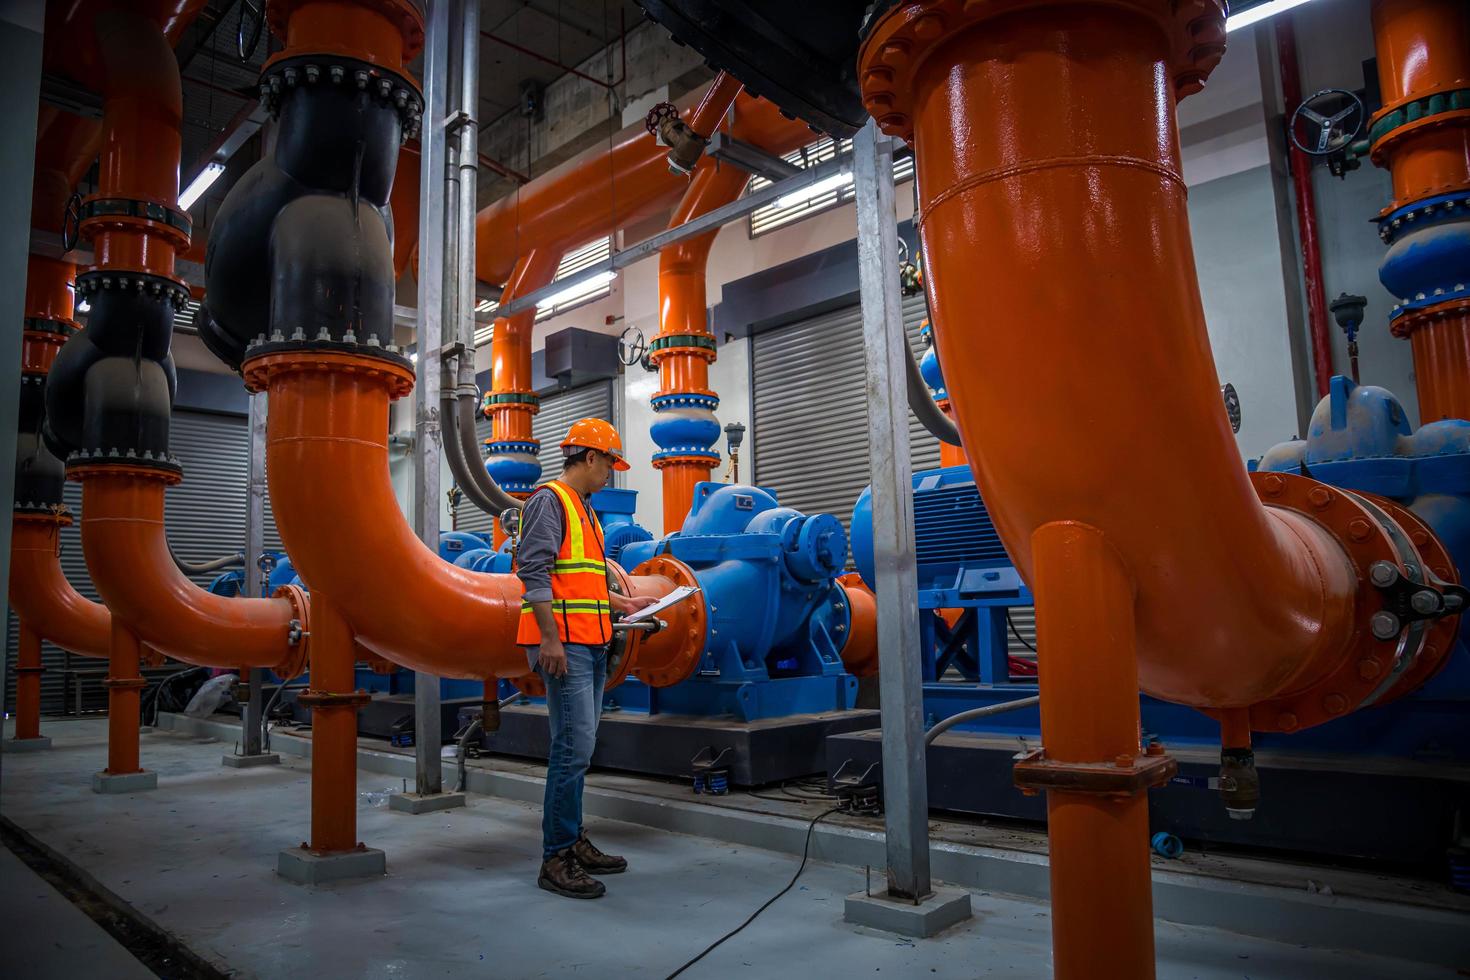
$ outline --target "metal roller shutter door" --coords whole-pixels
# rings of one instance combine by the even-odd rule
[[[200,562],[243,549],[249,445],[247,419],[239,416],[180,411],[172,416],[169,445],[184,467],[184,482],[167,490],[164,517],[170,542],[181,559]],[[63,669],[101,666],[105,661],[71,655],[48,643],[43,645],[42,706],[43,714],[63,711]],[[61,530],[63,571],[81,594],[95,600],[98,596],[86,571],[77,524]],[[7,625],[7,685],[5,695],[7,710],[14,704],[14,663],[18,627],[13,612]],[[283,551],[267,497],[263,546],[268,550]],[[82,708],[92,710],[105,708],[106,696],[99,684],[87,684]],[[81,486],[68,482],[65,492],[66,503],[79,516],[81,512]],[[206,587],[213,575],[194,576],[195,583]]]
[[[752,435],[755,483],[775,490],[781,503],[807,513],[832,513],[849,528],[853,504],[870,481],[867,408],[864,392],[865,368],[860,307],[855,305],[755,335],[752,339],[753,408],[754,430]],[[939,443],[909,412],[911,465],[915,471],[939,467]],[[904,300],[904,321],[911,351],[917,356],[924,350],[917,332],[928,311],[922,295]],[[1012,609],[1012,618],[1018,631],[1034,646],[1034,614],[1030,607]],[[1025,646],[1008,636],[1012,654],[1030,656]]]
[[[611,381],[602,381],[547,396],[542,399],[539,412],[532,420],[533,437],[541,442],[543,470],[539,486],[560,475],[559,445],[571,423],[581,418],[594,417],[613,420],[613,391]],[[490,532],[493,518],[462,497],[457,502],[454,513],[454,527],[459,531]],[[491,434],[491,421],[482,418],[476,421],[477,442],[481,445]]]

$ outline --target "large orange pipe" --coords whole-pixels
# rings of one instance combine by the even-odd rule
[[[478,278],[492,282],[505,281],[521,257],[534,249],[547,248],[564,251],[673,207],[689,186],[687,179],[668,171],[667,151],[639,123],[620,132],[609,147],[585,154],[544,174],[479,212],[476,224],[476,265]],[[784,118],[773,104],[742,93],[736,100],[736,136],[766,148],[797,137],[802,143],[813,138],[805,124]]]
[[[1416,103],[1470,86],[1470,7],[1459,0],[1374,0],[1372,18],[1383,107],[1373,118],[1374,125],[1403,111],[1402,122],[1374,141],[1372,161],[1391,170],[1394,198],[1385,214],[1419,201],[1470,188],[1470,109],[1433,112],[1403,112]],[[1391,332],[1411,340],[1421,420],[1425,424],[1449,418],[1470,419],[1470,299],[1462,296],[1395,318]],[[1449,288],[1451,283],[1433,284]]]
[[[66,577],[60,566],[60,528],[71,523],[71,518],[59,515],[15,515],[12,532],[10,603],[20,621],[57,646],[79,655],[107,658],[111,618],[106,607],[79,594]]]
[[[170,555],[164,529],[164,489],[179,478],[163,470],[108,464],[71,469],[83,483],[82,542],[92,580],[113,616],[122,620],[136,636],[156,649],[187,663],[216,667],[262,667],[290,678],[305,668],[305,642],[292,637],[293,626],[306,629],[299,597],[246,600],[215,595],[198,587],[180,571]]]
[[[1010,553],[1030,580],[1033,531],[1055,520],[1081,520],[1105,532],[1137,580],[1138,677],[1145,692],[1200,708],[1248,706],[1309,685],[1337,667],[1355,629],[1356,575],[1333,535],[1311,520],[1258,502],[1218,399],[1218,386],[1198,291],[1180,168],[1168,35],[1128,8],[1083,3],[1059,10],[1046,5],[987,22],[975,7],[970,27],[939,40],[914,72],[910,94],[927,286],[952,405],[979,484]],[[1077,417],[1074,393],[1100,375],[1119,383],[1100,416]],[[1006,314],[1026,329],[969,331],[979,308]],[[1060,452],[1037,453],[1036,448],[1085,429]],[[869,75],[879,68],[874,35],[864,48]],[[879,121],[898,132],[909,129],[891,115]],[[889,19],[921,16],[908,4]]]
[[[415,535],[402,516],[389,478],[387,432],[389,401],[410,391],[413,373],[397,364],[344,354],[264,355],[245,364],[246,381],[253,389],[269,391],[267,465],[274,515],[286,548],[304,580],[333,599],[358,640],[371,651],[402,666],[454,679],[510,677],[528,673],[525,655],[514,643],[522,586],[515,576],[476,574],[444,562]]]

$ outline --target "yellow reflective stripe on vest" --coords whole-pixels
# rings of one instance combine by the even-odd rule
[[[583,531],[578,509],[571,498],[570,493],[557,482],[553,481],[546,485],[557,495],[563,505],[568,533],[571,556],[570,560],[578,561],[587,559]]]
[[[588,559],[555,559],[553,563],[553,571],[559,573],[574,573],[578,572],[599,573],[605,573],[607,568],[605,562]]]
[[[611,605],[609,601],[586,599],[551,599],[550,603],[553,613],[560,614],[566,613],[573,614],[596,614],[607,613],[611,611]],[[521,607],[522,614],[532,611],[533,607],[531,603],[523,600]]]

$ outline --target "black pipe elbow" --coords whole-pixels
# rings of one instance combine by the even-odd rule
[[[272,156],[257,163],[230,191],[214,224],[206,257],[206,315],[199,323],[200,336],[208,347],[237,372],[249,357],[295,350],[336,350],[410,363],[393,340],[392,218],[389,200],[401,142],[418,130],[422,101],[412,81],[359,61],[328,55],[311,55],[277,61],[261,77],[265,106],[280,117]]]
[[[16,453],[14,506],[18,510],[49,510],[62,505],[65,476],[64,464],[48,449],[43,436],[45,417],[45,374],[24,374],[21,379]]]

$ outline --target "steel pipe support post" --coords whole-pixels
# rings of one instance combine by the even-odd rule
[[[457,270],[449,268],[446,260],[450,252],[447,222],[450,215],[449,184],[458,177],[448,171],[445,121],[448,117],[451,65],[451,11],[458,5],[450,0],[437,0],[429,5],[425,36],[425,126],[422,137],[422,159],[417,344],[419,356],[415,396],[416,429],[414,531],[428,548],[437,550],[440,530],[440,468],[442,429],[440,416],[440,362],[447,294],[452,297],[458,284]],[[414,707],[415,759],[415,793],[431,796],[442,791],[440,694],[439,677],[419,670],[415,679]]]
[[[262,598],[264,575],[259,563],[264,551],[264,508],[266,492],[265,461],[265,442],[267,415],[267,395],[263,393],[250,394],[248,417],[249,441],[245,538],[245,564],[242,570],[245,597],[252,599]],[[279,756],[264,752],[264,706],[263,689],[268,673],[266,669],[255,667],[248,670],[248,697],[242,713],[241,755],[226,757],[225,764],[236,766],[279,762]]]
[[[890,896],[918,901],[931,893],[927,824],[928,808],[921,679],[916,640],[919,634],[907,401],[903,358],[911,358],[904,330],[898,280],[894,274],[898,261],[891,141],[871,122],[853,138],[860,287],[866,369],[865,392],[868,409],[873,510],[882,737],[882,755],[888,890]]]
[[[93,792],[106,793],[133,792],[157,788],[157,773],[145,772],[140,766],[140,713],[141,691],[146,683],[139,670],[141,647],[138,637],[116,617],[111,622],[109,673],[104,682],[108,692],[108,751],[106,768],[92,777]]]

